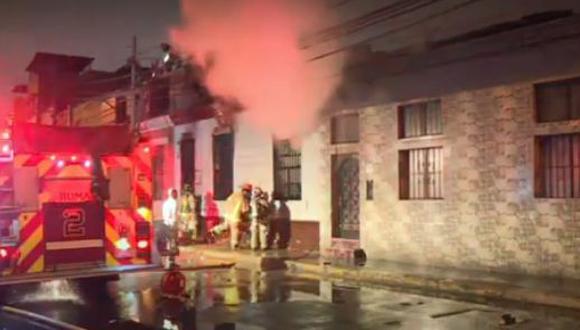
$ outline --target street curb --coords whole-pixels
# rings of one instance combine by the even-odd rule
[[[440,294],[474,300],[494,300],[503,302],[524,303],[539,305],[549,307],[562,308],[580,311],[580,297],[572,294],[522,286],[517,283],[486,281],[468,278],[452,279],[403,272],[397,273],[369,268],[361,268],[345,267],[308,262],[289,257],[284,258],[263,256],[252,254],[206,249],[193,249],[192,252],[202,257],[213,259],[235,262],[237,268],[263,271],[272,270],[286,270],[295,275],[314,275],[324,278],[357,282],[361,282],[424,292],[430,291],[435,294]]]
[[[203,250],[201,249],[191,249],[190,251],[200,257],[234,263],[236,268],[249,269],[256,269],[264,271],[279,270],[286,270],[287,266],[285,262],[287,258],[283,258],[274,256],[263,256],[252,254],[242,253],[238,253],[230,251],[224,251],[208,249]]]
[[[430,290],[435,292],[468,297],[473,297],[521,303],[527,303],[552,307],[580,310],[580,297],[545,290],[541,290],[519,286],[514,283],[505,283],[480,281],[468,279],[448,279],[422,276],[414,274],[402,273],[398,274],[370,269],[353,269],[336,266],[305,263],[298,261],[286,260],[289,271],[300,276],[300,273],[315,274],[324,278],[340,279],[361,282],[413,289]]]

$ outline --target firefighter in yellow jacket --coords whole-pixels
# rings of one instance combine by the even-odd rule
[[[198,224],[195,206],[195,200],[193,194],[192,189],[190,185],[185,185],[183,191],[179,205],[180,231],[180,236],[182,239],[186,237],[188,241],[195,241],[198,235],[197,231],[198,227]]]
[[[248,226],[251,210],[250,205],[252,194],[252,186],[249,184],[243,184],[241,191],[234,192],[226,199],[226,208],[224,216],[225,221],[211,230],[212,234],[219,235],[228,228],[230,231],[230,245],[232,249],[238,248],[243,228]]]

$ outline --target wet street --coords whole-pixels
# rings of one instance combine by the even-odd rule
[[[68,281],[57,281],[13,287],[3,297],[5,304],[37,313],[88,329],[111,329],[110,322],[116,320],[135,320],[154,329],[246,329],[250,330],[269,329],[577,329],[580,322],[580,317],[538,310],[530,311],[502,308],[396,292],[381,288],[348,285],[317,280],[291,277],[279,272],[261,273],[231,269],[187,273],[189,299],[184,302],[165,299],[160,296],[159,285],[162,274],[153,272],[123,275],[119,281],[109,283]],[[3,322],[1,329],[24,329],[7,316],[0,314],[0,318]],[[502,314],[510,313],[515,319],[515,324],[508,326],[503,325]],[[42,329],[31,326],[30,329]]]

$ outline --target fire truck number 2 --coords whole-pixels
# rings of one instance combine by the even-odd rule
[[[71,208],[63,210],[62,216],[64,220],[63,225],[63,237],[68,238],[84,237],[86,233],[85,222],[85,211],[80,208]]]

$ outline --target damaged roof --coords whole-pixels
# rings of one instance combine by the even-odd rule
[[[76,56],[52,53],[37,52],[25,71],[38,73],[48,69],[52,69],[77,72],[81,72],[94,61],[94,58],[81,56]]]

